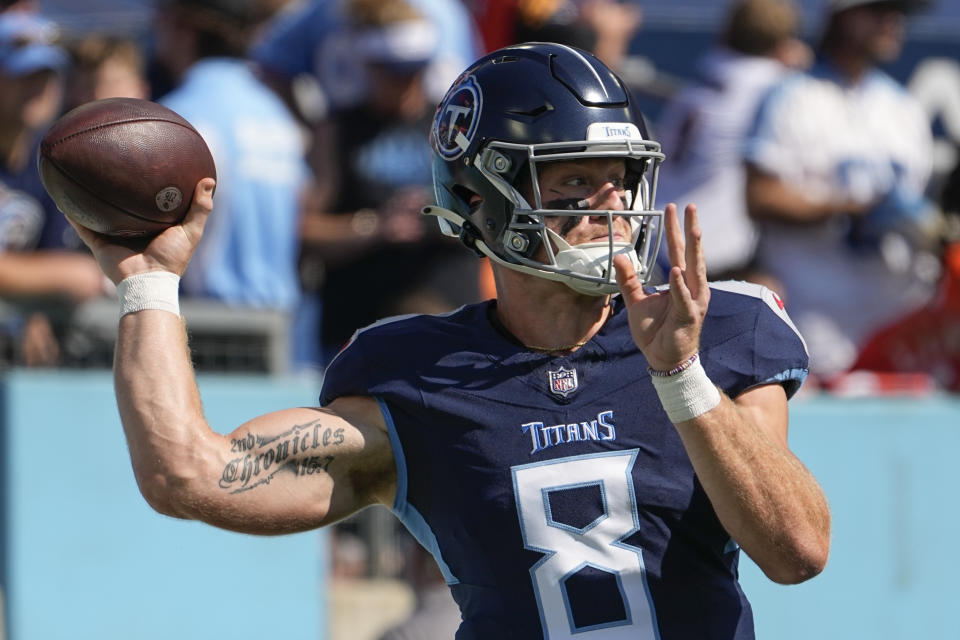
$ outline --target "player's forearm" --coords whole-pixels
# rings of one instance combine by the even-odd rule
[[[190,502],[183,497],[189,480],[196,478],[200,470],[195,466],[202,460],[212,435],[206,424],[188,353],[185,329],[179,316],[160,310],[146,310],[121,317],[114,366],[114,381],[118,405],[136,478],[146,500],[159,512],[178,517],[192,517],[183,505]]]
[[[391,503],[395,478],[392,454],[377,403],[371,399],[343,399],[334,404],[343,412],[305,407],[273,412],[250,420],[225,437],[211,430],[205,419],[187,348],[186,333],[179,316],[164,311],[150,310],[124,315],[121,320],[115,362],[116,395],[135,473],[142,494],[154,509],[167,515],[203,521],[222,528],[256,534],[291,533],[329,524],[373,502]]]
[[[817,482],[801,463],[785,448],[772,441],[725,395],[719,406],[697,418],[676,425],[698,477],[726,530],[772,580],[782,583],[796,583],[811,578],[822,570],[826,562],[829,546],[830,515],[826,500]]]

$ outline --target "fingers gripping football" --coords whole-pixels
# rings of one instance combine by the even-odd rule
[[[196,185],[191,205],[182,222],[168,228],[149,240],[129,241],[94,232],[71,220],[72,224],[81,238],[94,254],[102,270],[115,284],[131,275],[152,271],[168,271],[182,276],[202,236],[204,227],[213,206],[213,197],[215,182],[212,178],[204,178]]]

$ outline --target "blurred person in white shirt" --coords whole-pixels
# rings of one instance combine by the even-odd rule
[[[797,37],[801,19],[798,10],[790,0],[740,0],[731,6],[717,45],[699,60],[696,79],[677,94],[666,106],[656,130],[669,161],[661,172],[658,196],[665,201],[702,203],[700,225],[704,228],[704,249],[711,279],[721,280],[730,278],[756,280],[762,277],[752,266],[758,233],[747,212],[744,189],[743,145],[760,101],[773,85],[796,68],[805,68],[812,60],[812,50]]]

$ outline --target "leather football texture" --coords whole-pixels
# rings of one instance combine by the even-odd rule
[[[110,98],[86,103],[65,114],[52,125],[41,141],[38,167],[43,184],[61,212],[81,226],[110,236],[139,237],[152,236],[181,221],[190,207],[196,184],[204,177],[217,177],[213,158],[203,138],[189,122],[173,111],[155,102],[130,98]]]

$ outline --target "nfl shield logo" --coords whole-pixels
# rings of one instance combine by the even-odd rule
[[[568,369],[561,367],[556,371],[549,371],[550,392],[565,397],[577,390],[578,384],[577,373],[575,369]]]

